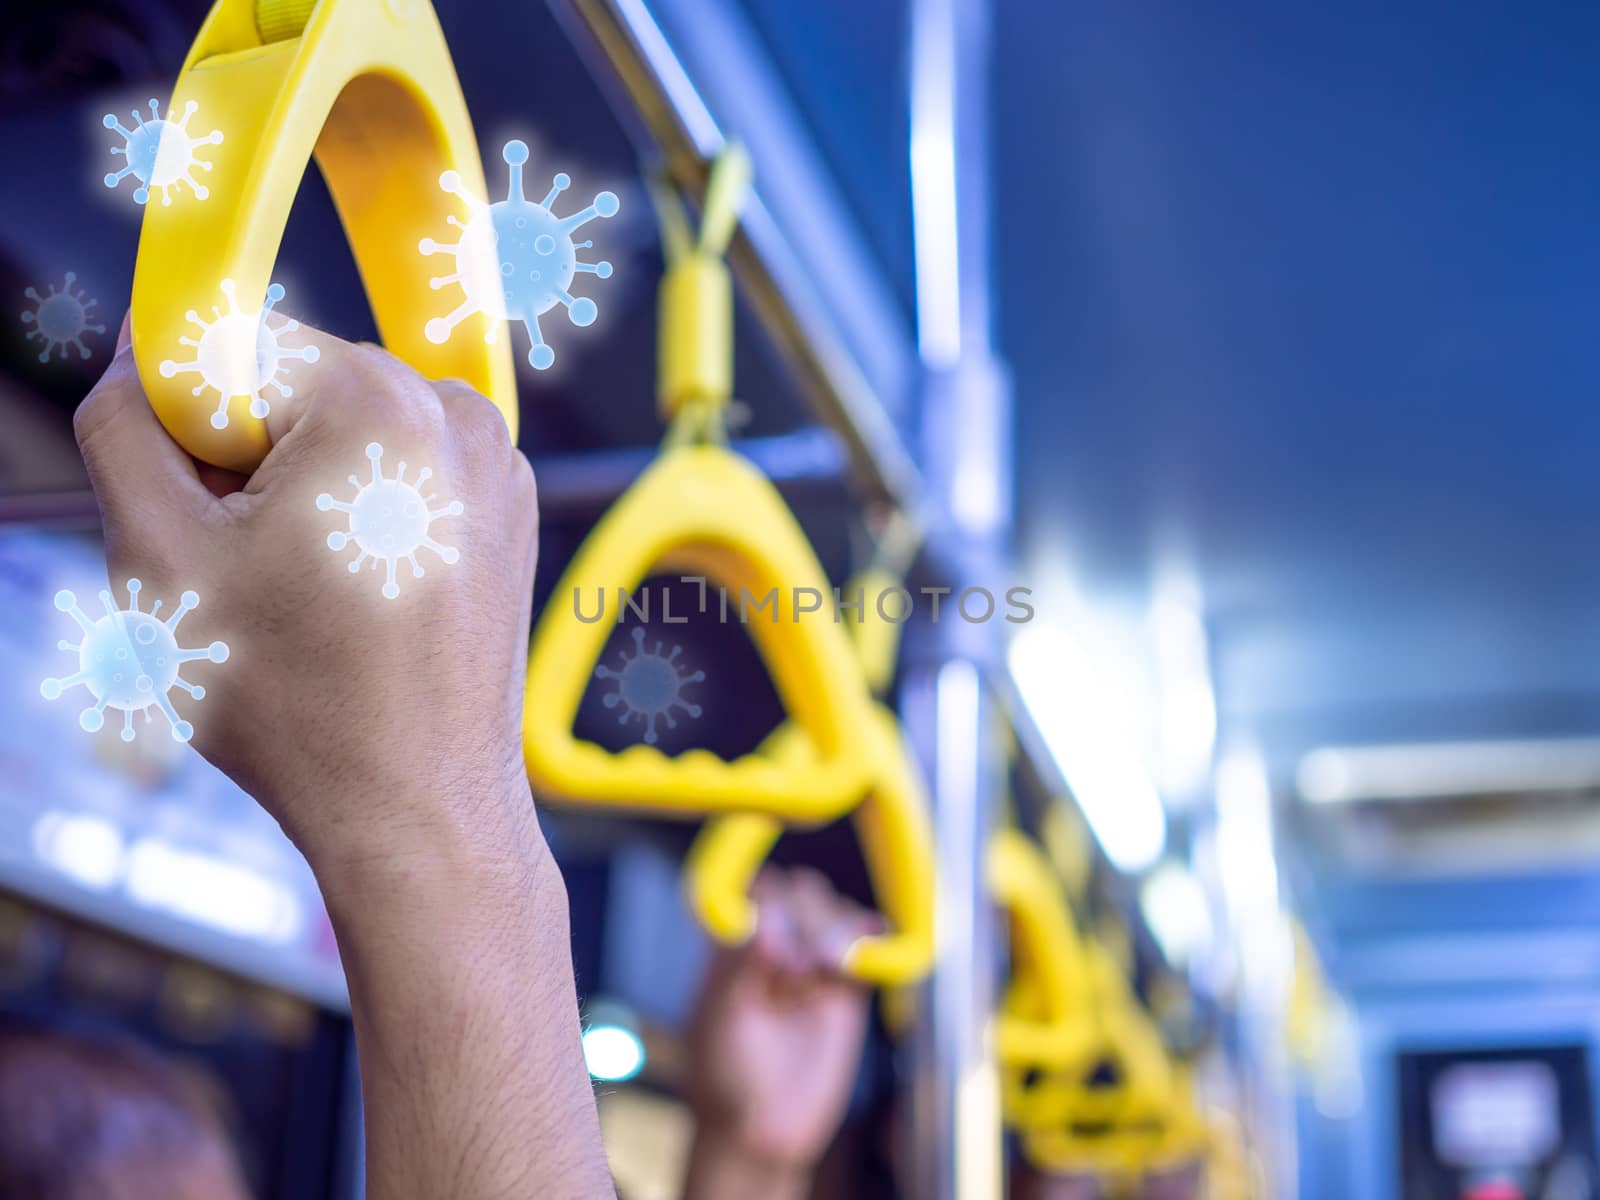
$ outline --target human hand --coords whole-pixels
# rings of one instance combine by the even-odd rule
[[[402,857],[466,823],[494,819],[485,798],[508,796],[527,807],[519,727],[536,550],[537,514],[532,472],[491,403],[460,382],[431,383],[378,347],[351,344],[307,329],[321,357],[295,370],[293,397],[275,398],[267,421],[273,448],[248,480],[196,464],[159,424],[141,387],[125,331],[112,365],[76,414],[76,432],[101,509],[113,592],[120,598],[130,575],[143,580],[146,602],[196,590],[202,603],[182,626],[188,645],[224,639],[232,650],[226,665],[194,664],[185,672],[210,692],[201,703],[178,703],[194,726],[194,746],[272,812],[315,866],[323,859]],[[459,499],[465,511],[436,521],[430,534],[461,552],[454,566],[423,550],[426,577],[417,579],[401,564],[397,599],[381,594],[382,571],[351,576],[346,565],[358,552],[330,553],[326,535],[347,525],[344,513],[318,511],[318,494],[351,499],[347,476],[370,477],[366,446],[381,443],[386,476],[406,461],[410,480],[428,466],[435,509]]]
[[[520,1195],[588,1197],[612,1194],[589,1080],[582,1060],[564,885],[538,829],[521,755],[521,709],[538,526],[532,472],[493,405],[460,382],[429,383],[383,350],[308,332],[321,355],[295,374],[293,398],[274,398],[268,423],[273,447],[248,480],[198,466],[159,425],[138,380],[125,331],[113,364],[77,413],[76,432],[101,509],[113,585],[138,576],[153,597],[199,592],[202,607],[182,627],[189,645],[224,638],[232,650],[225,666],[194,665],[207,698],[184,707],[196,748],[271,811],[312,865],[335,929],[349,988],[363,1084],[368,1195],[393,1200]],[[318,495],[351,496],[340,481],[371,474],[365,447],[380,443],[387,477],[401,461],[432,469],[437,506],[459,499],[465,511],[438,524],[436,539],[461,550],[458,564],[429,561],[422,580],[402,568],[399,597],[384,598],[378,576],[347,571],[356,549],[330,554],[326,536],[348,526],[343,514],[319,509]]]
[[[734,1175],[726,1160],[737,1160],[747,1181],[757,1174],[806,1177],[821,1157],[843,1117],[857,1072],[865,1035],[869,996],[867,988],[839,972],[846,952],[857,938],[882,931],[882,918],[839,896],[822,876],[813,871],[768,869],[759,876],[752,891],[758,914],[756,931],[745,945],[717,952],[696,1010],[690,1041],[697,1072],[690,1098],[697,1115],[697,1147],[688,1194],[699,1198],[721,1193],[714,1181]],[[764,1194],[777,1194],[779,1187],[768,1181]]]

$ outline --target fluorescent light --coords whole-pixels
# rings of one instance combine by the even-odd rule
[[[1236,920],[1243,924],[1252,918],[1277,912],[1279,894],[1275,856],[1271,791],[1264,764],[1255,750],[1233,750],[1222,758],[1216,773],[1216,854],[1221,884]]]
[[[1158,866],[1145,880],[1140,890],[1141,910],[1168,963],[1180,968],[1209,952],[1213,943],[1214,931],[1208,898],[1195,876],[1180,863],[1169,860]]]
[[[1119,718],[1117,704],[1107,704],[1107,697],[1124,689],[1113,671],[1096,671],[1073,641],[1059,630],[1031,624],[1012,641],[1008,661],[1020,694],[1104,852],[1115,867],[1128,874],[1142,871],[1159,860],[1166,843],[1166,816],[1159,793],[1134,748],[1133,732]]]
[[[1588,791],[1600,787],[1600,738],[1404,744],[1321,748],[1304,755],[1298,766],[1296,780],[1299,794],[1307,803],[1321,805],[1388,799],[1434,799],[1446,797]]]
[[[1215,699],[1210,676],[1208,642],[1196,587],[1170,575],[1160,587],[1150,609],[1151,642],[1154,646],[1158,688],[1159,723],[1158,727],[1160,775],[1164,789],[1178,796],[1197,794],[1209,780],[1217,721]]]
[[[124,842],[121,832],[115,825],[101,817],[85,814],[71,815],[57,811],[50,811],[41,815],[34,824],[32,834],[34,849],[40,859],[83,886],[98,891],[108,890],[121,879],[124,862]]]
[[[642,1041],[634,1031],[617,1025],[604,1024],[591,1026],[582,1035],[582,1048],[589,1073],[593,1079],[611,1082],[621,1082],[632,1078],[638,1074],[645,1062],[645,1049]]]
[[[131,898],[142,905],[232,934],[274,945],[288,943],[300,932],[302,907],[294,893],[273,879],[245,867],[196,851],[180,848],[162,838],[151,836],[138,840],[128,853],[126,887]]]
[[[932,367],[949,367],[961,360],[962,332],[955,117],[956,59],[955,23],[948,4],[916,6],[911,33],[910,163],[917,336],[922,359]]]

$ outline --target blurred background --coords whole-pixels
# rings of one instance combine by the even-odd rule
[[[556,367],[520,373],[522,445],[538,471],[543,511],[538,603],[597,519],[655,453],[655,292],[663,264],[645,179],[662,170],[692,198],[723,139],[742,139],[755,163],[755,194],[736,244],[738,448],[776,482],[839,585],[896,513],[914,515],[925,535],[909,579],[1031,588],[1030,622],[908,624],[894,696],[932,777],[945,941],[915,1033],[894,1038],[878,1014],[820,1195],[976,1197],[1000,1193],[960,1175],[973,1154],[1016,1166],[1028,1155],[999,1106],[959,1098],[1014,957],[980,882],[988,830],[1014,823],[1046,849],[1077,923],[1115,941],[1139,1003],[1239,1142],[1244,1194],[1312,1197],[1588,1197],[1600,1193],[1593,1056],[1600,1047],[1600,570],[1589,560],[1600,489],[1587,452],[1597,439],[1600,178],[1586,137],[1600,116],[1600,11],[1583,4],[1074,4],[925,0],[790,5],[771,0],[437,1],[496,195],[507,137],[529,142],[533,176],[569,171],[578,195],[614,189],[622,214],[590,234],[615,268],[587,330],[547,321]],[[224,1093],[252,1183],[262,1197],[346,1197],[359,1187],[359,1125],[343,977],[313,879],[269,817],[193,754],[162,736],[85,735],[37,686],[60,669],[53,592],[105,587],[95,509],[71,435],[72,409],[108,361],[131,285],[141,210],[101,182],[117,140],[100,119],[167,96],[207,6],[197,0],[63,1],[8,14],[0,61],[0,430],[0,1015],[60,1028],[128,1032],[209,1072]],[[684,1029],[710,948],[678,894],[693,825],[551,808],[544,818],[571,891],[575,951],[613,1167],[628,1196],[674,1196],[686,1140]],[[751,750],[783,717],[761,661],[739,630],[701,621],[667,632],[707,677],[701,718],[663,736],[666,749]],[[331,201],[308,171],[276,270],[295,316],[351,339],[375,334]],[[873,890],[848,823],[786,836],[777,853],[869,904]],[[85,348],[44,360],[19,313],[65,279],[94,302]],[[613,736],[596,686],[578,722],[597,741]]]

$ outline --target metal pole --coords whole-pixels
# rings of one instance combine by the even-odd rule
[[[983,884],[986,849],[1005,779],[999,710],[984,680],[1004,675],[1002,623],[968,620],[958,602],[965,588],[1004,590],[1011,515],[1010,393],[1005,371],[991,356],[985,142],[988,30],[983,0],[914,0],[911,12],[911,156],[919,355],[923,364],[920,422],[928,543],[954,590],[949,602],[908,640],[902,715],[932,779],[940,879],[937,920],[940,958],[924,994],[914,1051],[909,1194],[921,1200],[997,1200],[1003,1189],[998,1083],[987,1039],[996,988],[996,921]]]

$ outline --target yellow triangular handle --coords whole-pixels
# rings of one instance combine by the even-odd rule
[[[1094,1033],[1087,1057],[1073,1068],[1051,1071],[1025,1083],[1013,1073],[1004,1097],[1007,1120],[1023,1129],[1047,1129],[1063,1136],[1074,1125],[1121,1129],[1148,1142],[1147,1153],[1153,1153],[1176,1129],[1189,1130],[1184,1122],[1193,1110],[1185,1076],[1175,1071],[1152,1021],[1140,1005],[1112,952],[1093,938],[1085,943],[1085,961],[1090,981],[1090,1002],[1083,1021]],[[1095,1071],[1109,1066],[1115,1082],[1090,1083]]]
[[[1121,1183],[1135,1183],[1148,1172],[1169,1170],[1193,1164],[1206,1165],[1226,1154],[1226,1148],[1219,1145],[1211,1127],[1189,1100],[1175,1101],[1166,1115],[1137,1121],[1121,1120],[1102,1122],[1089,1111],[1062,1121],[1024,1126],[1019,1141],[1025,1158],[1038,1169],[1059,1173],[1088,1173]],[[1213,1177],[1208,1170],[1206,1195],[1220,1198],[1236,1193],[1214,1190]],[[1224,1170],[1232,1166],[1224,1160]]]
[[[799,825],[831,820],[856,805],[873,779],[875,756],[870,736],[871,704],[847,637],[831,611],[831,586],[809,543],[775,489],[743,458],[721,447],[691,445],[663,453],[601,520],[576,554],[541,615],[530,654],[524,715],[524,752],[534,788],[553,799],[695,817],[710,813],[762,812]],[[765,661],[781,702],[806,737],[809,751],[802,760],[780,764],[757,753],[729,763],[706,751],[692,750],[674,758],[642,743],[615,755],[573,736],[573,722],[619,614],[617,589],[634,589],[654,569],[704,576],[729,598],[730,619],[740,619]],[[602,619],[587,619],[602,592],[609,598]],[[815,595],[828,598],[819,611],[807,611]]]
[[[1098,1039],[1086,960],[1060,885],[1037,845],[1018,829],[1002,827],[991,836],[986,858],[986,879],[991,897],[1010,915],[1014,978],[1021,979],[1032,1000],[1031,1012],[1002,1009],[995,1020],[996,1056],[1001,1068],[1062,1070],[1081,1067],[1093,1053]]]
[[[253,0],[218,0],[192,46],[165,112],[180,117],[193,102],[195,127],[222,132],[222,141],[205,149],[212,169],[198,173],[210,193],[204,200],[186,192],[168,207],[153,195],[146,205],[132,292],[132,346],[146,392],[165,427],[191,455],[238,472],[253,470],[270,448],[264,420],[250,415],[247,395],[231,399],[226,428],[214,429],[210,418],[221,397],[196,398],[191,375],[162,376],[161,363],[187,354],[180,340],[196,333],[185,314],[225,304],[220,281],[231,279],[240,312],[258,312],[264,303],[289,211],[314,150],[338,209],[384,344],[425,376],[462,378],[497,404],[515,438],[517,427],[516,389],[508,338],[485,344],[496,325],[476,315],[441,346],[427,341],[421,316],[437,301],[429,282],[435,270],[417,249],[420,240],[445,228],[457,202],[436,185],[442,171],[455,170],[469,191],[484,195],[483,172],[469,116],[438,20],[429,0],[323,0],[313,7],[290,0],[264,8],[260,24]]]
[[[928,973],[934,958],[935,861],[925,784],[913,753],[904,740],[893,711],[881,707],[873,713],[874,781],[871,791],[851,815],[881,911],[891,927],[887,933],[860,938],[849,950],[843,965],[844,972],[865,982],[894,987],[915,983]],[[697,839],[684,865],[684,884],[689,903],[709,932],[723,943],[738,944],[754,931],[757,911],[749,896],[749,886],[785,828],[780,820],[756,815],[738,815],[711,820]],[[776,762],[803,761],[810,753],[804,732],[788,723],[773,734],[759,751]]]

